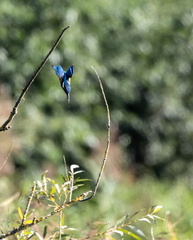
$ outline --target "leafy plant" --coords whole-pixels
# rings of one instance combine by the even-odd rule
[[[113,226],[106,228],[106,230],[101,231],[101,226],[95,233],[90,235],[87,237],[75,238],[71,236],[72,232],[81,231],[65,225],[64,210],[81,201],[84,200],[91,191],[82,194],[76,197],[76,190],[82,187],[84,182],[89,180],[79,178],[78,175],[84,171],[80,170],[78,165],[71,165],[70,171],[66,173],[66,176],[62,176],[63,181],[60,183],[51,178],[46,177],[46,173],[42,174],[41,180],[35,181],[31,189],[26,206],[24,211],[22,211],[22,207],[18,207],[18,214],[21,222],[20,222],[19,226],[8,232],[0,235],[0,239],[3,239],[14,234],[20,240],[29,239],[35,236],[41,240],[46,238],[48,233],[47,230],[47,225],[44,226],[43,234],[42,235],[32,228],[57,214],[59,218],[59,224],[58,228],[55,228],[52,234],[49,233],[49,239],[93,239],[97,237],[101,239],[105,238],[108,239],[119,239],[120,237],[124,239],[128,236],[138,240],[144,240],[149,239],[141,229],[136,226],[136,223],[141,222],[145,222],[149,224],[149,231],[153,240],[154,238],[153,225],[157,223],[157,220],[164,220],[156,215],[163,206],[153,206],[148,211],[145,209],[139,211],[131,215],[127,214],[117,221]],[[49,212],[45,215],[41,215],[43,212]],[[37,207],[41,204],[41,208]],[[143,213],[147,211],[146,215]]]

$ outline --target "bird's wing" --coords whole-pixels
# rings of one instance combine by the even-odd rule
[[[67,80],[72,77],[72,76],[74,72],[74,68],[72,65],[71,68],[70,66],[66,72],[66,76]]]
[[[63,78],[66,72],[65,72],[61,66],[52,66],[54,69],[57,76],[61,79]]]

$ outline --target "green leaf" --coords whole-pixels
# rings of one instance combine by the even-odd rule
[[[161,210],[161,208],[164,206],[159,205],[155,205],[151,207],[150,207],[148,211],[149,214],[154,214]]]
[[[111,239],[112,240],[116,240],[116,239],[109,235],[105,234],[105,237]]]
[[[139,221],[143,221],[147,222],[151,224],[151,221],[147,218],[144,217],[144,218],[139,219]]]
[[[145,210],[146,209],[142,209],[138,211],[129,216],[128,214],[128,219],[126,220],[130,220],[141,212]]]
[[[84,184],[77,184],[77,185],[73,187],[73,191],[74,190],[80,187],[84,186]]]
[[[125,229],[118,229],[118,231],[120,231],[128,235],[133,237],[134,239],[138,240],[142,240],[144,239],[138,236],[132,232]]]
[[[126,215],[124,216],[116,222],[116,226],[118,226],[124,223],[124,222],[128,217],[128,215]]]
[[[52,186],[50,193],[50,195],[53,195],[56,191],[56,187],[54,186]]]
[[[60,193],[60,188],[58,184],[55,184],[55,187],[58,193],[59,195]]]
[[[79,166],[75,164],[74,164],[70,166],[70,169],[73,174],[75,168],[79,168]]]
[[[122,236],[123,236],[123,231],[115,230],[114,229],[113,233],[116,233]]]
[[[36,182],[38,186],[39,187],[41,188],[42,186],[42,184],[39,180]]]
[[[133,233],[139,236],[143,239],[145,239],[143,238],[147,239],[146,235],[139,229],[135,226],[131,225],[130,225],[126,227],[130,228]]]
[[[33,223],[33,220],[27,220],[26,219],[25,224],[29,224]]]
[[[45,180],[46,176],[45,176],[48,171],[47,169],[41,176],[41,180]]]
[[[27,230],[22,231],[22,234],[26,235],[30,235],[34,234],[34,231],[32,230],[27,229]]]
[[[75,182],[82,182],[87,181],[91,181],[91,179],[76,179]]]
[[[54,195],[52,195],[49,197],[49,201],[50,200],[55,203],[55,200]]]
[[[20,207],[18,207],[18,213],[21,219],[23,219],[23,214]]]
[[[158,212],[162,209],[163,206],[159,205],[157,207],[156,205],[152,213],[153,214],[154,214]]]
[[[74,175],[77,174],[84,172],[83,170],[79,170],[81,171],[76,171],[75,170]]]
[[[155,216],[156,218],[156,216],[150,214],[146,215],[155,223],[157,223]]]
[[[45,226],[44,229],[43,234],[43,238],[45,238],[47,234],[47,226]]]
[[[61,212],[60,225],[61,227],[65,226],[65,217],[63,213],[64,212]]]

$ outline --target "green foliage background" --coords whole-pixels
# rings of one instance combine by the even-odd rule
[[[93,151],[104,138],[106,123],[106,114],[96,78],[90,66],[93,65],[97,70],[103,82],[108,101],[110,106],[113,129],[116,129],[115,142],[123,152],[124,159],[116,159],[123,169],[120,175],[124,175],[124,183],[128,174],[132,174],[136,180],[147,175],[153,177],[146,189],[154,182],[154,177],[164,182],[164,186],[175,180],[177,188],[180,181],[184,183],[179,187],[188,194],[192,194],[193,153],[193,114],[192,109],[193,97],[192,93],[193,85],[193,4],[191,0],[180,1],[168,0],[146,1],[142,0],[130,1],[126,0],[70,1],[49,1],[45,0],[27,1],[0,0],[0,82],[14,103],[26,82],[38,66],[51,47],[63,27],[70,25],[63,39],[28,92],[20,107],[19,112],[13,122],[13,130],[21,149],[13,153],[12,160],[20,174],[22,169],[33,175],[39,167],[49,163],[61,172],[62,158],[64,153],[68,163],[76,163],[87,169],[92,174],[97,171],[91,169],[94,165],[90,159]],[[52,65],[62,65],[65,69],[73,63],[75,70],[75,74],[72,80],[72,87],[71,104],[67,104],[66,96],[62,90],[51,66]],[[186,225],[191,229],[193,217],[189,216]],[[164,191],[158,200],[166,198]],[[116,187],[121,189],[125,184],[121,183]],[[152,197],[149,204],[158,197]]]

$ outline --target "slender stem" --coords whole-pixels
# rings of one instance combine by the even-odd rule
[[[68,25],[67,27],[63,28],[59,36],[48,53],[47,55],[41,63],[29,81],[23,89],[17,101],[16,101],[14,106],[8,118],[2,125],[0,128],[0,131],[4,131],[9,129],[11,127],[7,125],[13,120],[13,119],[17,113],[18,108],[21,102],[29,88],[36,78],[43,67],[47,61],[51,54],[54,50],[60,41],[64,33],[69,27]]]
[[[62,234],[61,227],[62,214],[62,211],[60,211],[59,216],[59,240],[63,239],[61,237]]]
[[[72,195],[74,182],[74,174],[75,173],[71,172],[70,183],[70,192],[69,201],[73,200],[72,199]]]
[[[103,159],[100,171],[95,185],[94,190],[93,190],[91,195],[87,197],[82,200],[79,201],[83,202],[81,201],[86,201],[90,199],[95,196],[96,193],[100,182],[101,180],[102,175],[106,164],[107,159],[110,146],[110,112],[108,104],[105,93],[103,87],[102,82],[97,72],[93,66],[91,66],[95,72],[98,79],[102,94],[105,104],[107,112],[107,143]]]
[[[14,147],[14,143],[13,143],[11,148],[6,158],[2,164],[0,168],[0,172],[1,171],[3,167],[4,167],[10,156],[12,152]]]
[[[34,193],[36,189],[36,185],[35,182],[32,188],[29,196],[28,199],[25,211],[24,210],[23,218],[21,224],[22,227],[25,223],[27,215],[29,211],[30,207],[34,194]]]

